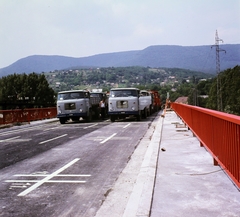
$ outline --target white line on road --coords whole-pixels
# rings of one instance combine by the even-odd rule
[[[125,126],[122,128],[126,128],[132,124],[130,123]]]
[[[111,135],[111,136],[100,142],[102,144],[109,140],[117,134],[118,133],[115,133]]]
[[[67,136],[69,134],[65,134],[60,136],[44,141],[43,141],[38,144],[43,144],[48,142],[51,141],[55,140],[62,137]]]
[[[15,136],[17,137],[7,138],[9,139],[0,140],[0,142],[4,142],[15,139],[21,137],[19,136]]]
[[[95,126],[99,124],[97,123],[83,128],[84,129],[90,128]]]
[[[44,181],[44,183],[86,183],[86,181],[68,180],[47,180],[49,181]],[[5,182],[21,183],[27,183],[25,182],[32,183],[37,183],[42,181],[36,180],[6,180]],[[27,193],[25,195],[20,195],[20,194],[17,196],[25,196]],[[24,192],[20,193],[22,194]]]
[[[75,159],[64,166],[53,173],[49,175],[43,179],[39,181],[24,191],[17,195],[20,196],[24,196],[26,195],[35,189],[40,186],[44,183],[48,181],[52,178],[60,173],[75,163],[81,159],[79,158],[77,158]]]
[[[20,186],[18,186],[14,185],[16,186],[11,186],[10,189],[15,188],[26,188],[28,187],[24,185]]]
[[[92,175],[88,174],[82,174],[78,175],[72,174],[61,174],[59,175],[55,175],[55,177],[89,177]],[[49,175],[39,174],[17,174],[13,176],[22,177],[45,177]]]

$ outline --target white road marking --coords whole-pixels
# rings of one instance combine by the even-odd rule
[[[13,183],[12,184],[9,189],[18,188],[26,188],[30,186],[32,184],[28,183],[24,183],[20,182],[19,183],[15,182]]]
[[[100,142],[102,144],[109,140],[117,134],[118,133],[115,133],[111,135],[111,136]]]
[[[12,138],[11,140],[7,141],[12,143],[23,142],[28,142],[32,140],[33,139],[15,139],[13,140]]]
[[[46,180],[48,181],[44,181],[44,183],[86,183],[86,181],[69,180],[68,180]],[[25,182],[36,183],[41,182],[43,181],[35,180],[6,180],[5,182],[21,183],[27,183]],[[25,193],[25,195],[20,195],[20,194],[17,196],[24,196],[28,193]],[[32,188],[34,186],[33,184]],[[23,194],[23,193],[24,192],[20,193]]]
[[[59,138],[61,138],[68,135],[69,134],[65,134],[60,136],[59,136],[51,139],[40,142],[39,144],[43,144],[48,142],[51,141],[55,140]]]
[[[27,186],[23,185],[19,186],[15,185],[16,186],[11,186],[10,189],[15,188],[27,188]]]
[[[89,177],[92,175],[88,174],[82,174],[78,175],[72,174],[59,174],[61,175],[56,175],[53,177]],[[17,174],[13,176],[22,177],[45,177],[49,175],[45,174],[47,175],[41,174]]]
[[[122,128],[126,128],[132,124],[130,123],[125,126]]]
[[[30,186],[30,183],[29,183],[12,183],[12,184],[9,189],[16,188],[27,188],[29,184]]]
[[[90,128],[95,126],[99,124],[97,123],[83,128],[84,129]]]
[[[21,136],[15,136],[17,137],[7,138],[9,139],[0,140],[0,144],[2,142],[4,142],[8,141],[13,140],[20,137]]]
[[[39,181],[24,191],[17,195],[20,196],[24,196],[26,195],[35,189],[40,186],[44,183],[47,182],[55,176],[57,175],[75,163],[81,159],[79,158],[77,158],[75,159],[64,166],[53,173],[49,175],[43,179]],[[25,182],[29,182],[32,180],[29,180]],[[22,182],[24,181],[20,180],[18,181],[22,181]]]

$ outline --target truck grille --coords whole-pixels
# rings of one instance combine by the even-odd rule
[[[116,105],[118,109],[119,108],[128,108],[128,101],[117,101]]]
[[[75,103],[65,103],[65,110],[75,110],[76,108],[76,107]]]

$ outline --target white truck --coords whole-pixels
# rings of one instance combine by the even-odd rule
[[[143,112],[142,113],[142,114],[144,117],[145,118],[150,115],[152,114],[152,109],[153,99],[151,93],[145,90],[141,90],[140,93],[140,107],[141,109],[144,108]]]
[[[108,115],[113,123],[116,119],[120,119],[125,118],[130,116],[134,116],[138,119],[136,120],[141,120],[142,116],[145,118],[150,114],[151,107],[152,101],[151,94],[146,91],[141,91],[137,88],[112,88],[110,91],[108,102]]]
[[[79,121],[81,117],[87,121],[91,121],[93,116],[98,117],[99,115],[99,103],[101,99],[98,95],[93,96],[89,91],[85,90],[72,90],[70,91],[63,91],[58,93],[57,104],[57,118],[59,118],[60,123],[63,124],[70,119],[73,121]]]

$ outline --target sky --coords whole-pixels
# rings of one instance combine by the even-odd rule
[[[6,67],[20,59],[33,55],[58,55],[74,57],[82,57],[91,56],[97,54],[144,49],[149,46],[156,45],[175,45],[188,46],[211,45],[215,44],[215,34],[217,29],[219,38],[224,41],[219,44],[240,44],[240,0],[0,0],[0,68]]]

